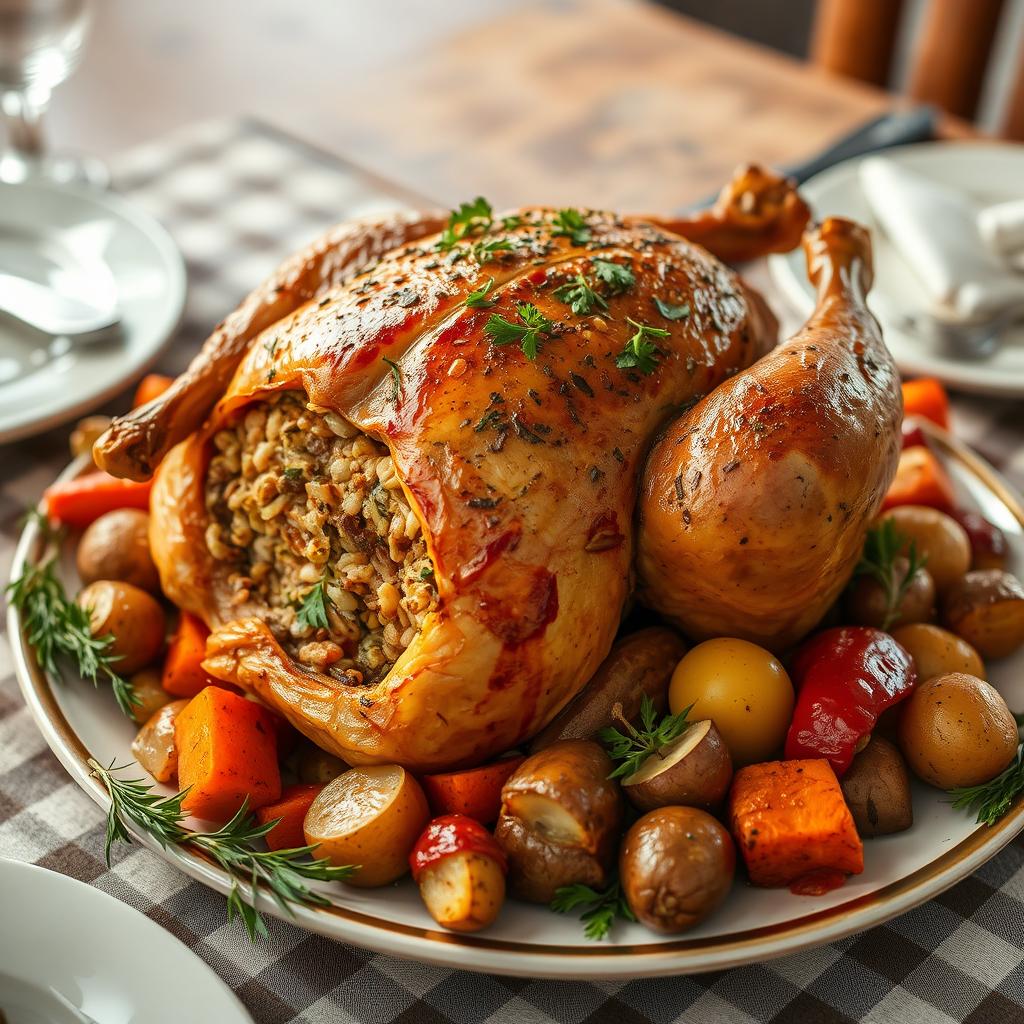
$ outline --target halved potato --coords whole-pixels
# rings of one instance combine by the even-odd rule
[[[383,765],[349,769],[324,787],[307,812],[304,828],[307,843],[318,846],[317,854],[337,865],[346,864],[359,866],[348,884],[363,887],[385,886],[407,872],[410,851],[430,817],[425,795],[413,776],[399,765]]]
[[[464,932],[474,932],[486,927],[495,920],[503,904],[505,896],[505,879],[501,865],[493,858],[473,851],[460,851],[444,857],[422,872],[418,881],[420,892],[428,911],[437,923],[448,929]]]

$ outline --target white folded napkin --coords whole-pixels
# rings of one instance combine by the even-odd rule
[[[1011,305],[1024,304],[1024,276],[1011,271],[991,249],[979,231],[977,206],[968,196],[883,157],[873,157],[862,162],[859,173],[862,191],[887,238],[914,271],[933,304],[932,312],[948,319],[973,320],[989,318]]]
[[[1024,199],[1019,199],[993,205],[979,211],[977,218],[977,222],[980,235],[993,252],[1011,266],[1018,270],[1024,270]]]

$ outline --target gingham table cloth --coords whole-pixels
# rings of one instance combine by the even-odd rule
[[[103,863],[103,815],[51,755],[19,695],[5,636],[0,639],[0,855],[34,863],[84,880],[127,902],[167,928],[213,967],[246,1004],[258,1024],[301,1022],[512,1024],[771,1022],[798,1024],[869,1021],[879,1024],[1008,1024],[1024,1020],[1024,840],[1018,839],[975,874],[933,901],[869,932],[807,952],[740,969],[681,978],[587,983],[491,977],[407,962],[337,943],[268,917],[269,939],[250,943],[239,923],[226,924],[224,899],[139,847],[117,847],[111,869]],[[114,164],[117,187],[165,223],[186,256],[190,289],[185,317],[157,367],[170,374],[180,371],[212,326],[283,256],[338,219],[414,201],[410,195],[250,121],[200,125],[128,154]],[[21,515],[67,460],[67,428],[0,448],[0,570],[7,579]],[[1024,481],[1024,404],[956,400],[956,431],[1020,486]],[[763,267],[752,274],[766,284]],[[110,411],[126,407],[125,395]]]

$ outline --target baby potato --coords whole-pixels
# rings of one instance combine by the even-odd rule
[[[134,585],[120,581],[100,580],[91,583],[79,592],[77,603],[90,612],[90,632],[96,637],[112,636],[112,643],[108,653],[117,659],[114,666],[116,671],[122,675],[129,675],[151,663],[163,647],[165,635],[165,618],[163,608],[150,594]]]
[[[950,516],[939,510],[924,506],[909,505],[895,507],[884,514],[879,521],[892,520],[897,532],[906,540],[902,553],[908,555],[910,544],[914,545],[917,555],[926,560],[926,567],[935,584],[936,591],[941,594],[964,575],[970,569],[972,553],[970,540],[964,528]]]
[[[890,607],[890,598],[886,588],[872,576],[860,575],[855,578],[846,596],[846,608],[850,619],[856,624],[884,629],[903,624],[927,621],[934,618],[936,588],[928,569],[923,567],[917,569],[907,584],[903,594],[893,613]],[[893,561],[893,579],[902,587],[910,567],[908,559],[898,555]]]
[[[174,696],[163,688],[160,670],[147,668],[133,674],[128,680],[139,703],[132,705],[132,716],[138,725],[147,722],[155,712],[172,701]]]
[[[1001,658],[1012,653],[1024,644],[1024,587],[1013,575],[996,569],[970,571],[944,596],[942,609],[944,622],[951,630],[973,645],[984,658]]]
[[[159,593],[160,586],[158,573],[151,555],[148,536],[149,526],[149,514],[139,509],[123,508],[104,513],[86,528],[79,543],[76,555],[77,569],[82,582],[87,584],[97,580],[117,580],[130,583],[152,593]]]
[[[382,886],[394,881],[407,872],[409,854],[430,817],[427,800],[418,782],[400,765],[381,765],[349,769],[326,785],[309,808],[304,823],[306,842],[319,847],[317,853],[337,865],[357,865],[358,869],[347,883],[359,887]]]
[[[976,785],[989,781],[1005,769],[1015,757],[1018,746],[1018,730],[1013,716],[1000,694],[985,681],[963,673],[952,673],[926,681],[919,685],[905,704],[899,727],[899,745],[910,767],[923,780],[943,790]]]
[[[906,765],[898,749],[886,739],[874,734],[866,746],[854,759],[850,767],[840,781],[842,792],[861,839],[894,833],[911,828],[913,817],[910,783]]]
[[[717,638],[700,643],[684,656],[674,672],[669,691],[670,710],[675,715],[691,704],[690,720],[710,719],[721,734],[736,766],[770,759],[782,746],[791,721],[794,703],[793,687],[785,668],[770,652],[745,640],[729,638]]]
[[[919,681],[925,681],[936,676],[957,672],[965,673],[982,679],[987,679],[986,669],[978,652],[966,641],[945,629],[932,624],[916,623],[899,627],[890,631],[893,638],[905,648],[914,662]]]

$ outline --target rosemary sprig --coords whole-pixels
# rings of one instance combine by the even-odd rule
[[[692,704],[675,715],[664,715],[659,722],[653,701],[646,695],[641,700],[640,716],[641,728],[637,728],[626,719],[622,712],[622,704],[616,703],[613,707],[613,716],[623,725],[625,733],[614,727],[607,727],[598,732],[598,737],[606,747],[611,758],[621,762],[608,778],[626,777],[639,770],[650,756],[658,754],[681,735],[690,724],[687,720]]]
[[[329,629],[328,606],[333,606],[333,602],[326,591],[326,580],[322,579],[304,595],[297,611],[296,620],[302,628]]]
[[[508,344],[518,343],[526,357],[531,360],[536,359],[542,337],[548,337],[554,332],[554,324],[531,303],[517,303],[517,323],[511,322],[497,314],[492,314],[484,327],[484,331],[495,345],[502,346]]]
[[[872,578],[883,590],[886,606],[881,628],[887,630],[898,614],[899,606],[917,571],[925,565],[927,558],[918,556],[915,544],[899,533],[893,520],[887,519],[878,526],[868,530],[861,558],[854,571],[855,576],[866,575]],[[907,566],[906,573],[901,576],[896,560],[906,549]]]
[[[985,783],[973,786],[956,788],[949,791],[949,795],[953,797],[952,808],[975,813],[978,824],[993,825],[1007,813],[1017,796],[1024,791],[1024,745],[1019,745],[1015,758],[1005,770],[994,778]],[[1014,717],[1020,729],[1023,716],[1015,714]]]
[[[575,884],[558,888],[550,905],[551,910],[560,913],[567,913],[582,907],[587,907],[579,916],[584,925],[584,934],[587,939],[598,941],[606,937],[616,919],[637,920],[622,894],[620,884],[616,881],[602,892],[582,884]]]
[[[638,369],[646,375],[653,373],[657,367],[657,360],[662,354],[661,349],[648,339],[653,338],[665,338],[669,333],[666,329],[655,328],[646,324],[642,324],[627,317],[627,322],[636,329],[615,360],[616,366],[621,369]]]
[[[162,798],[140,779],[120,779],[113,774],[128,766],[103,766],[94,759],[89,759],[90,773],[104,785],[111,802],[106,824],[105,855],[109,866],[112,844],[133,842],[126,823],[131,823],[154,837],[161,846],[190,846],[207,854],[232,877],[232,885],[227,902],[228,920],[240,917],[251,940],[269,933],[255,905],[256,891],[261,883],[266,885],[278,906],[293,917],[293,904],[309,906],[330,906],[327,897],[305,886],[305,880],[342,881],[351,876],[357,866],[334,866],[325,858],[310,859],[314,846],[277,850],[256,849],[252,844],[261,839],[278,823],[279,818],[261,825],[249,811],[247,800],[231,820],[214,832],[193,831],[183,824],[186,818],[182,803],[187,791]],[[245,896],[240,883],[249,883],[252,887],[251,903]]]
[[[44,553],[39,561],[26,567],[21,576],[7,584],[5,592],[11,605],[21,613],[27,640],[44,672],[50,677],[59,678],[58,659],[63,656],[71,659],[80,674],[98,687],[101,678],[108,680],[119,709],[129,718],[134,718],[134,708],[142,702],[130,682],[113,668],[119,656],[109,653],[115,639],[112,635],[94,636],[90,629],[90,610],[69,599],[56,573],[56,562],[61,533],[54,530],[39,510],[33,510],[26,515],[36,520],[43,535]]]

